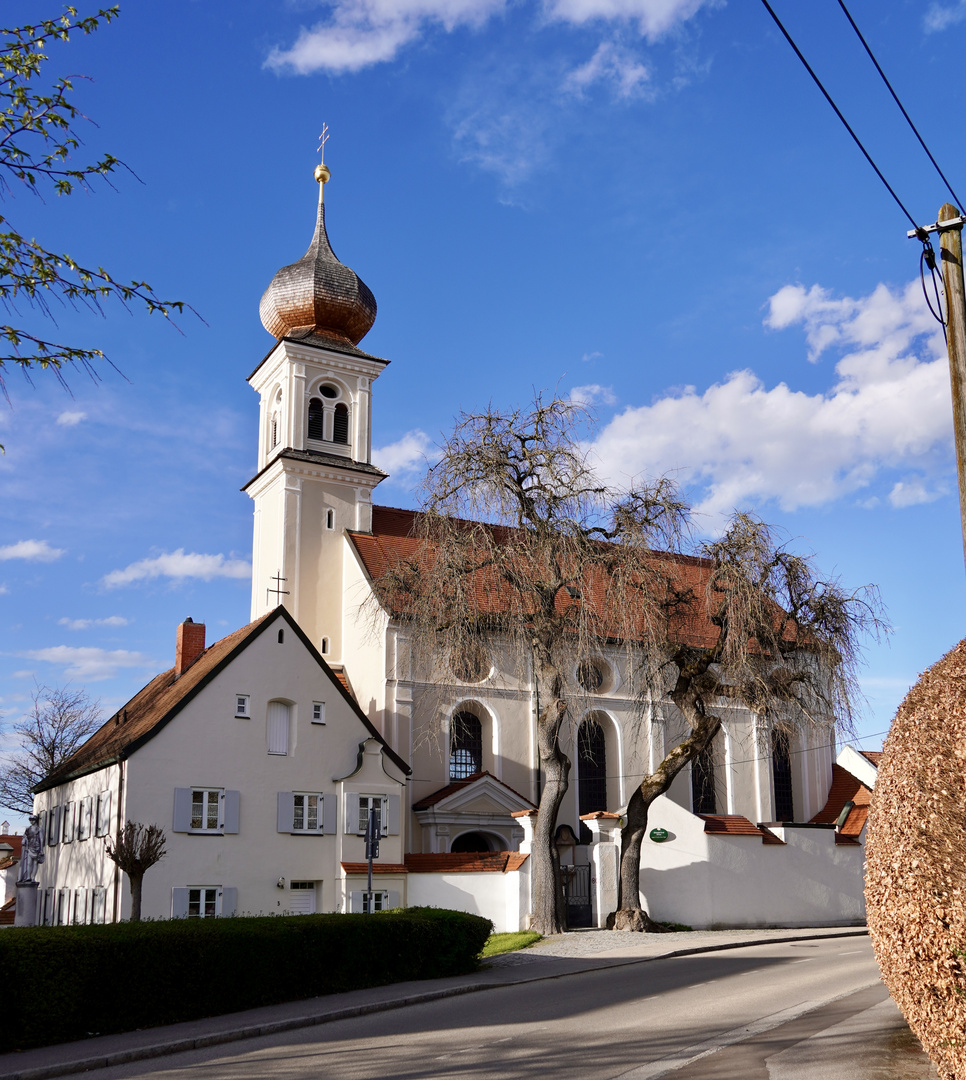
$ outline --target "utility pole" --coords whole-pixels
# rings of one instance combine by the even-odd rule
[[[947,343],[951,378],[961,517],[965,558],[966,554],[966,293],[964,287],[962,232],[963,220],[959,210],[950,203],[945,203],[939,211],[937,222],[940,234],[941,260],[946,299],[947,317]],[[954,221],[958,223],[943,228],[943,224]]]
[[[936,223],[907,232],[908,237],[918,239],[928,247],[928,234],[938,232],[940,237],[942,271],[946,301],[946,333],[950,372],[957,465],[964,552],[966,560],[966,293],[964,289],[962,234],[964,219],[960,211],[949,202],[941,206]]]

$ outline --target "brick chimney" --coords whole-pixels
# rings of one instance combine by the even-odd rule
[[[179,678],[205,652],[205,624],[194,623],[190,617],[177,627],[175,674]]]

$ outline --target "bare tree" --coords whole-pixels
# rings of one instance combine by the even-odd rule
[[[131,890],[131,922],[139,922],[141,918],[142,883],[145,872],[166,855],[165,845],[166,839],[164,832],[159,826],[152,824],[147,826],[129,820],[123,829],[114,840],[108,838],[105,842],[107,856],[128,876]]]
[[[32,788],[75,751],[99,725],[100,703],[92,700],[85,692],[68,685],[60,688],[37,686],[32,695],[32,707],[24,717],[10,727],[21,745],[0,769],[0,804],[18,813],[30,814],[33,804]]]
[[[835,580],[819,577],[810,558],[795,554],[777,540],[774,530],[750,514],[736,513],[720,538],[701,545],[702,568],[698,580],[689,588],[678,586],[665,640],[642,657],[647,669],[646,683],[651,696],[668,696],[686,721],[688,733],[632,793],[622,834],[620,907],[610,922],[619,929],[648,930],[654,927],[640,903],[640,857],[650,804],[668,789],[675,776],[707,749],[721,727],[721,706],[741,704],[760,717],[759,738],[767,731],[851,730],[854,707],[859,696],[856,675],[861,643],[867,632],[877,636],[886,629],[876,589],[868,586],[849,593]],[[711,635],[698,646],[685,630],[698,619]]]
[[[634,643],[663,630],[669,599],[667,586],[674,557],[664,553],[677,546],[685,521],[685,508],[669,480],[620,492],[600,483],[577,437],[587,412],[576,402],[538,398],[526,409],[463,414],[423,484],[423,508],[415,554],[392,565],[375,584],[380,601],[413,629],[413,665],[429,681],[445,681],[447,666],[478,653],[481,640],[496,638],[515,654],[517,670],[530,673],[538,697],[537,740],[543,779],[532,844],[533,928],[548,934],[564,929],[560,872],[554,840],[558,811],[567,790],[571,763],[561,743],[565,725],[573,721],[574,705],[587,692],[580,687],[579,660],[601,641]]]

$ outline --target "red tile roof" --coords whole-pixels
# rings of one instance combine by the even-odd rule
[[[832,781],[827,802],[821,811],[811,819],[813,823],[830,824],[835,823],[849,801],[854,804],[845,822],[839,831],[841,835],[858,837],[867,819],[871,796],[871,790],[839,764],[833,764],[832,769]]]
[[[590,820],[600,820],[605,819],[618,820],[620,819],[620,815],[616,813],[603,811],[598,811],[587,814],[580,815],[580,819],[585,821]]]
[[[373,506],[372,533],[351,532],[349,536],[371,580],[378,580],[401,561],[413,559],[422,553],[427,557],[425,542],[414,536],[421,514],[416,511]],[[690,590],[695,600],[693,604],[682,603],[677,612],[670,617],[669,632],[674,639],[702,648],[711,647],[719,639],[719,629],[712,623],[706,600],[711,565],[710,561],[687,555],[654,553],[652,559],[661,561],[675,581],[675,585],[684,595]],[[600,616],[599,632],[603,636],[621,637],[621,628],[606,614],[607,581],[602,573],[586,580],[581,587],[581,603],[591,603]],[[476,597],[480,612],[495,611],[506,590],[489,576],[489,571],[481,570],[474,576]],[[560,605],[576,603],[561,592],[557,600]],[[503,526],[491,526],[495,535],[510,532]],[[406,605],[403,599],[394,614],[402,614]]]
[[[769,843],[781,842],[778,837],[765,831],[757,826],[745,817],[738,815],[705,815],[699,814],[698,817],[702,818],[705,822],[704,832],[708,834],[739,836],[753,836]]]
[[[13,850],[10,857],[19,858],[21,854],[23,836],[15,834],[0,834],[0,844],[8,844]]]
[[[15,921],[16,905],[16,896],[0,906],[0,926],[5,926],[14,925]]]
[[[350,681],[343,665],[330,665],[331,671],[342,686],[353,699],[356,697]]]
[[[872,751],[860,751],[861,755],[867,759],[874,767],[878,768],[883,752],[881,751],[876,752]]]
[[[326,671],[328,666],[285,608],[277,608],[208,647],[194,663],[178,677],[173,668],[158,675],[105,723],[73,754],[48,775],[34,790],[43,791],[74,778],[97,770],[125,758],[160,731],[212,679],[276,618],[284,618]],[[406,774],[412,770],[391,749],[347,691],[344,697],[370,734],[383,744],[386,753]]]
[[[372,867],[373,874],[395,875],[408,873],[408,867],[404,864],[374,863]],[[368,862],[355,863],[341,862],[341,866],[346,875],[366,875],[368,871]]]
[[[412,809],[416,811],[427,809],[453,794],[485,777],[490,777],[493,781],[512,793],[524,802],[532,806],[532,801],[521,794],[495,777],[489,771],[484,770],[471,775],[462,780],[454,781],[448,785],[436,791],[414,803]]]
[[[513,852],[451,853],[428,854],[410,853],[405,856],[406,865],[410,872],[421,873],[497,872],[502,873],[519,869],[527,859],[529,855]]]

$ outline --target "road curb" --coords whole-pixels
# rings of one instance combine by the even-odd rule
[[[333,1009],[322,1013],[254,1024],[209,1034],[169,1040],[155,1044],[95,1055],[56,1065],[38,1066],[0,1074],[0,1080],[44,1080],[196,1050],[392,1010],[482,991],[570,977],[588,972],[687,956],[772,944],[866,936],[868,932],[866,927],[855,927],[824,934],[798,934],[747,941],[720,943],[673,950],[645,957],[611,958],[594,965],[592,956],[588,966],[579,970],[510,978],[497,982],[477,983],[407,995],[398,998]]]

